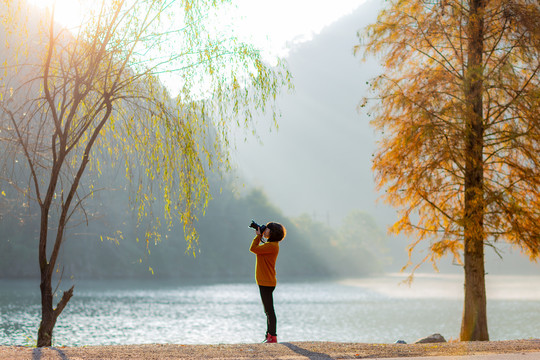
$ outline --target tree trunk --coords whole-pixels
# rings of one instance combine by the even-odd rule
[[[41,291],[42,313],[42,317],[40,325],[38,332],[38,336],[37,347],[48,347],[52,346],[52,336],[54,327],[56,323],[57,318],[53,309],[53,299],[51,283],[51,279],[47,278],[47,274],[42,274],[42,278],[40,286]]]
[[[49,262],[47,258],[47,247],[48,207],[43,207],[42,212],[40,237],[39,258],[41,277],[40,287],[41,291],[42,317],[38,332],[37,347],[48,347],[52,346],[52,342],[53,330],[58,317],[61,313],[73,295],[74,286],[64,293],[56,308],[53,307],[53,297],[52,286],[53,266]]]
[[[461,341],[489,341],[487,321],[484,261],[484,233],[483,220],[485,210],[483,180],[484,175],[483,162],[483,137],[484,133],[483,114],[483,36],[485,0],[470,0],[470,15],[468,27],[468,59],[465,80],[465,97],[468,101],[465,117],[466,127],[465,152],[465,168],[464,239],[464,270],[465,274],[464,297],[464,306],[460,337]]]
[[[45,272],[42,271],[42,279],[40,284],[42,305],[42,318],[38,332],[37,347],[48,347],[52,346],[53,329],[59,316],[73,295],[74,285],[68,291],[64,292],[62,297],[56,308],[53,308],[53,296],[51,283],[52,281],[52,272],[48,271],[48,265]]]
[[[484,267],[483,244],[473,240],[468,240],[465,245],[465,253],[464,257],[465,265],[465,282],[464,289],[465,293],[463,314],[460,337],[460,341],[489,341],[487,320],[486,299],[485,282]]]

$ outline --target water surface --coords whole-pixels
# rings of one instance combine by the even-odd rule
[[[252,283],[204,284],[180,284],[174,281],[145,280],[132,281],[77,281],[74,296],[60,317],[54,332],[54,344],[69,346],[119,344],[167,343],[187,344],[246,343],[259,342],[264,338],[265,319],[257,287]],[[400,339],[410,342],[433,333],[440,333],[448,339],[458,339],[460,329],[463,295],[462,275],[418,275],[411,287],[400,283],[405,278],[400,275],[388,275],[384,277],[336,281],[304,282],[280,282],[274,294],[275,305],[278,318],[278,337],[280,341],[322,341],[392,343]],[[514,276],[491,276],[487,279],[489,332],[491,340],[539,338],[540,331],[540,277]],[[0,280],[0,345],[34,345],[40,318],[39,284],[32,281]]]

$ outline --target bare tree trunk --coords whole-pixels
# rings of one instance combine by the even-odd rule
[[[464,229],[464,266],[465,278],[464,293],[464,306],[460,337],[461,341],[489,341],[487,322],[484,260],[484,230],[483,221],[485,209],[483,179],[484,175],[483,162],[483,138],[484,134],[483,113],[483,36],[485,0],[471,0],[468,30],[469,37],[467,70],[465,82],[465,97],[468,101],[467,109],[465,114],[466,128],[465,200]]]
[[[42,271],[40,288],[41,290],[42,312],[42,317],[38,333],[37,347],[48,347],[52,346],[53,329],[59,316],[73,295],[74,286],[64,293],[56,308],[53,308],[53,296],[51,283],[52,281],[52,272],[48,271],[48,266],[47,271],[43,272]]]
[[[40,347],[48,346],[52,346],[52,336],[54,327],[57,319],[54,315],[53,304],[53,299],[51,283],[51,279],[47,279],[47,275],[42,273],[40,288],[41,289],[42,317],[40,325],[38,332],[38,339],[37,346]]]
[[[61,313],[73,295],[74,286],[64,293],[56,308],[53,307],[52,277],[54,270],[54,265],[49,262],[47,258],[47,241],[48,217],[50,202],[46,201],[42,209],[39,255],[39,260],[41,276],[40,291],[41,289],[42,317],[38,333],[37,347],[48,347],[52,346],[52,342],[53,330],[58,317]],[[62,231],[60,228],[58,231]]]

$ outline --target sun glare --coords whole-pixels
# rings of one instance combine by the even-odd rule
[[[78,0],[28,0],[28,3],[39,8],[44,9],[52,12],[54,8],[54,20],[69,29],[74,29],[80,27],[84,16],[84,8],[90,6],[88,1]]]

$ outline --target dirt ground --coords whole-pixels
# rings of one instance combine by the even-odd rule
[[[12,346],[0,346],[0,360],[81,360],[108,359],[115,360],[119,359],[140,360],[197,359],[321,359],[339,359],[386,358],[424,356],[449,356],[497,353],[514,353],[540,352],[540,339],[532,340],[497,341],[489,342],[456,342],[432,344],[374,344],[323,342],[302,342],[271,344],[238,344],[216,345],[185,345],[163,344],[137,345],[95,346],[80,347],[36,348]]]

